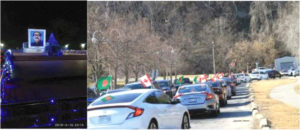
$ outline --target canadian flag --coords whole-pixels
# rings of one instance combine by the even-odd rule
[[[144,87],[148,87],[152,86],[152,82],[148,74],[145,75],[140,78],[139,79],[139,80]]]
[[[221,72],[219,77],[222,78],[224,77],[224,74],[222,73]]]
[[[200,75],[199,81],[203,83],[207,81],[207,75],[203,74],[205,75]]]

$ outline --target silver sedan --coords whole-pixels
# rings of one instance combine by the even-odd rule
[[[202,83],[204,84],[200,84],[186,85],[182,86],[177,90],[176,94],[173,98],[173,100],[180,100],[181,104],[187,107],[191,115],[201,113],[205,113],[207,112],[213,116],[217,116],[220,112],[219,98],[218,97],[213,91],[211,87],[210,87],[206,84]]]

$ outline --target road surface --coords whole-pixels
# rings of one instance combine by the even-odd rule
[[[252,125],[252,117],[249,97],[249,93],[248,89],[244,83],[238,86],[237,87],[237,96],[233,96],[232,99],[228,100],[228,105],[224,106],[226,107],[221,107],[221,114],[216,117],[210,117],[207,115],[202,115],[195,117],[194,116],[191,120],[191,129],[251,129]]]
[[[284,103],[295,107],[299,109],[300,109],[300,104],[299,99],[300,101],[300,95],[296,93],[294,89],[299,82],[294,83],[280,86],[279,87],[275,87],[275,88],[271,90],[270,95],[270,97],[276,100],[280,101]]]

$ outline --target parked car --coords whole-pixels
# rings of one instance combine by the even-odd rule
[[[226,89],[226,93],[227,99],[231,99],[232,95],[230,84],[229,86],[225,80],[221,78],[222,79],[217,80],[220,82],[221,86],[225,88]]]
[[[180,104],[179,100],[172,101],[169,97],[160,90],[156,89],[138,89],[136,90],[132,90],[108,94],[97,99],[92,103],[88,106],[88,110],[87,114],[88,118],[88,128],[105,129],[186,129],[190,128],[190,116],[188,111],[186,107]]]
[[[102,91],[100,94],[100,96],[102,96],[109,93],[114,93],[118,92],[131,90],[136,89],[150,89],[152,88],[161,89],[159,85],[155,80],[153,83],[153,86],[148,87],[144,87],[140,82],[135,82],[126,84],[124,87],[118,89],[110,90]]]
[[[232,80],[232,78],[226,77],[221,78],[226,81],[226,84],[230,87],[231,91],[231,95],[234,96],[236,95],[236,85]],[[230,98],[231,98],[231,97],[230,96]]]
[[[241,77],[240,79],[239,74],[233,74],[232,77],[234,81],[236,84],[237,85],[241,84]]]
[[[242,73],[240,75],[239,73],[240,80],[245,83],[252,81],[251,80],[251,79],[248,74]]]
[[[214,93],[218,95],[220,104],[222,105],[220,106],[224,106],[227,105],[227,92],[226,87],[224,87],[222,86],[220,81],[218,80],[214,82],[212,82],[212,86]]]
[[[264,67],[259,67],[253,70],[256,71],[265,71],[272,70],[272,69]]]
[[[220,112],[220,108],[218,95],[216,95],[212,89],[212,87],[210,87],[205,83],[201,83],[203,84],[198,84],[186,85],[179,87],[176,94],[173,98],[175,100],[180,100],[180,103],[188,108],[189,111],[191,115],[201,113],[208,113],[213,116],[217,116]]]
[[[274,78],[278,77],[281,78],[281,74],[276,70],[268,70],[270,71],[266,71],[269,77],[270,78],[276,79]]]
[[[299,75],[300,71],[299,73],[299,69],[296,68],[292,68],[288,70],[288,75],[291,76],[295,76]]]
[[[283,76],[288,76],[289,74],[289,73],[288,69],[282,69],[281,71],[280,69],[280,74]]]
[[[178,87],[184,85],[193,84],[192,80],[191,82],[189,78],[183,78],[183,82],[181,84],[177,84],[177,80],[179,79],[174,79],[174,84],[173,82],[175,89],[176,87],[176,92],[178,88]]]
[[[172,93],[173,95],[172,90],[172,86],[169,80],[156,80],[157,83],[163,91],[165,93],[171,97],[173,97],[173,96]]]
[[[251,80],[257,80],[268,79],[269,78],[267,73],[264,71],[255,71],[251,73],[250,76]]]

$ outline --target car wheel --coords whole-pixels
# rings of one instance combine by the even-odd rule
[[[236,96],[236,93],[234,92],[231,93],[233,94],[231,95]]]
[[[230,96],[228,97],[227,98],[227,99],[231,99],[231,96]]]
[[[190,128],[190,124],[189,119],[187,115],[188,114],[184,114],[182,121],[182,123],[181,128],[184,129],[189,129]]]
[[[148,127],[148,129],[158,129],[158,126],[155,120],[152,119],[150,122],[150,123]]]
[[[217,107],[216,110],[211,111],[211,116],[215,117],[219,115],[220,111],[220,107],[219,104],[216,104]]]

